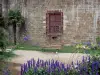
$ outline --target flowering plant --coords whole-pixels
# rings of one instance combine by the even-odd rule
[[[98,57],[95,57],[95,56],[91,58],[90,56],[86,57],[83,56],[82,60],[81,62],[77,61],[76,63],[72,62],[69,66],[69,64],[65,64],[61,62],[60,63],[57,59],[56,61],[54,60],[50,60],[46,61],[38,59],[36,62],[34,59],[32,59],[28,61],[22,65],[21,66],[21,70],[19,75],[99,75],[100,73],[100,59],[99,55]],[[7,68],[7,70],[6,70],[5,68],[4,73],[4,75],[12,75]]]
[[[77,44],[75,47],[78,49],[90,49],[90,47],[85,44],[81,43]]]
[[[96,46],[98,45],[90,42],[82,42],[84,43],[80,43],[75,46],[77,49],[83,49],[88,50],[93,49],[91,50],[96,50],[98,46]]]
[[[99,59],[95,60],[90,58],[90,56],[88,57],[83,57],[82,62],[80,63],[79,64],[78,60],[76,64],[72,62],[72,64],[70,65],[67,64],[67,65],[63,63],[56,60],[57,61],[52,60],[46,61],[38,59],[38,61],[36,61],[33,59],[29,60],[28,62],[23,64],[22,66],[21,64],[21,75],[99,75],[100,64],[100,60]]]

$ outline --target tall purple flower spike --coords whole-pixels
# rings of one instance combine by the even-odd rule
[[[58,61],[52,60],[54,59],[46,61],[38,59],[36,62],[34,59],[32,59],[28,61],[26,61],[28,62],[22,65],[21,66],[21,75],[23,75],[28,72],[29,69],[32,68],[35,74],[36,73],[41,69],[41,68],[45,70],[46,74],[47,75],[49,75],[53,73],[56,74],[57,71],[57,74],[62,72],[63,71],[65,75],[68,75],[70,70],[74,69],[81,75],[83,75],[84,72],[85,75],[89,75],[91,72],[91,75],[92,75],[93,72],[95,72],[95,75],[100,75],[98,73],[99,65],[100,65],[99,61],[92,61],[92,63],[90,63],[90,59],[91,61],[90,56],[86,59],[85,58],[83,55],[82,63],[79,63],[79,61],[77,61],[76,65],[76,68],[74,68],[75,66],[71,66],[74,65],[73,61],[71,65],[68,64],[67,63],[67,67],[64,63]],[[90,71],[88,71],[88,67],[89,65],[86,65],[87,63],[92,65],[90,65],[92,67],[89,67],[90,69]],[[88,60],[88,62],[85,62],[85,60]]]

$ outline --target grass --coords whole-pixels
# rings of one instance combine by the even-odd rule
[[[41,51],[48,52],[53,52],[66,53],[77,53],[77,50],[72,46],[63,46],[62,49],[59,50],[55,49],[44,49]]]
[[[15,55],[12,51],[10,52],[3,52],[5,53],[0,52],[0,60],[4,61],[10,59],[10,58],[15,56]]]
[[[20,44],[18,45],[17,45],[15,49],[18,50],[29,50],[38,51],[51,52],[57,52],[57,51],[61,53],[84,53],[86,51],[82,49],[77,49],[73,46],[63,46],[61,50],[53,49],[43,49],[39,46],[34,46],[26,44]],[[99,53],[100,51],[100,50],[87,50],[87,53],[94,54],[95,53]]]
[[[9,52],[2,52],[4,53],[0,52],[0,75],[4,75],[2,73],[3,68],[8,64],[8,62],[7,64],[8,60],[11,60],[9,59],[15,56],[15,54],[11,51]]]
[[[15,49],[16,50],[39,50],[40,52],[41,48],[41,47],[38,46],[34,46],[26,44],[20,44],[16,46]]]
[[[100,50],[89,50],[89,54],[94,56],[95,55],[100,55]]]
[[[38,51],[49,52],[53,52],[66,53],[85,53],[93,55],[98,55],[96,54],[100,55],[100,50],[87,50],[81,49],[77,49],[73,46],[63,46],[61,50],[53,49],[43,49],[39,46],[34,46],[26,44],[20,44],[16,46],[15,50],[29,50]]]
[[[56,49],[45,49],[47,48],[43,49],[42,47],[38,46],[34,46],[26,44],[20,44],[16,46],[15,50],[29,50],[38,51],[51,52],[57,52],[59,50]],[[63,46],[61,50],[60,49],[59,52],[64,53],[72,53],[77,52],[73,46]]]

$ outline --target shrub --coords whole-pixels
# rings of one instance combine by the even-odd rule
[[[100,37],[99,35],[96,39],[97,47],[98,50],[100,50]]]
[[[4,29],[0,28],[0,37],[1,35],[0,40],[0,47],[2,51],[5,51],[8,41],[7,40],[7,36]]]
[[[82,42],[84,43],[80,43],[75,46],[77,49],[81,49],[90,50],[97,50],[98,47],[97,44],[96,44],[89,42]]]
[[[81,43],[80,43],[76,45],[76,48],[79,49],[90,49],[90,48],[87,44]]]
[[[96,39],[97,44],[100,44],[100,37],[99,35]]]
[[[100,63],[100,59],[96,58],[98,59],[94,59],[93,57],[93,59],[89,57],[84,58],[84,56],[81,63],[78,62],[78,60],[76,64],[73,63],[73,61],[71,65],[67,65],[61,62],[52,60],[51,61],[49,60],[50,61],[45,61],[38,59],[38,61],[33,60],[35,59],[29,60],[26,64],[25,62],[22,66],[21,64],[21,75],[99,75]]]
[[[6,26],[4,22],[4,17],[3,19],[2,15],[0,15],[0,48],[2,51],[3,53],[5,51],[7,44],[7,33],[5,29],[6,29]]]

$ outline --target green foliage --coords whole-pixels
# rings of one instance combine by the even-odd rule
[[[96,39],[97,47],[98,50],[100,50],[100,37],[99,35]]]
[[[18,10],[9,10],[8,17],[8,24],[11,25],[22,25],[23,22],[24,24],[24,18],[22,16],[20,11]]]
[[[0,17],[0,48],[2,51],[3,53],[5,50],[8,42],[7,39],[7,34],[6,29],[5,31],[6,26],[4,22],[4,19],[1,15]]]
[[[11,51],[9,52],[4,52],[3,55],[1,51],[0,54],[0,60],[2,60],[2,61],[10,59],[10,58],[15,56],[15,54]]]
[[[18,10],[9,10],[8,15],[8,25],[12,25],[13,26],[14,38],[14,43],[16,46],[16,27],[21,25],[24,24],[24,18],[22,16],[20,11]]]
[[[1,15],[0,17],[0,27],[5,28],[6,28],[6,26],[4,22],[4,19]]]
[[[33,46],[29,44],[21,44],[21,43],[15,46],[17,47],[14,49],[21,50],[35,50],[40,51],[42,49],[38,46]]]
[[[0,28],[0,47],[3,52],[5,50],[8,43],[7,36],[7,32],[2,28]]]
[[[100,43],[100,37],[99,35],[96,39],[97,44]]]
[[[75,46],[77,49],[90,49],[88,46],[83,44],[84,43],[80,43]]]
[[[98,45],[94,43],[90,42],[84,42],[82,43],[76,44],[75,48],[77,49],[86,50],[98,50]]]
[[[61,50],[51,49],[43,49],[39,46],[36,46],[32,45],[34,46],[27,44],[18,44],[15,49],[16,50],[27,50],[38,51],[49,52],[53,52],[57,53],[55,52],[62,53],[82,53],[86,52],[88,54],[95,55],[100,54],[100,50],[97,49],[97,50],[92,49],[94,48],[90,49],[77,49],[76,46],[63,46]]]
[[[35,72],[34,73],[35,69],[34,71],[31,67],[31,69],[28,69],[30,70],[23,75],[47,75],[47,73],[45,69],[44,68],[40,68]]]

